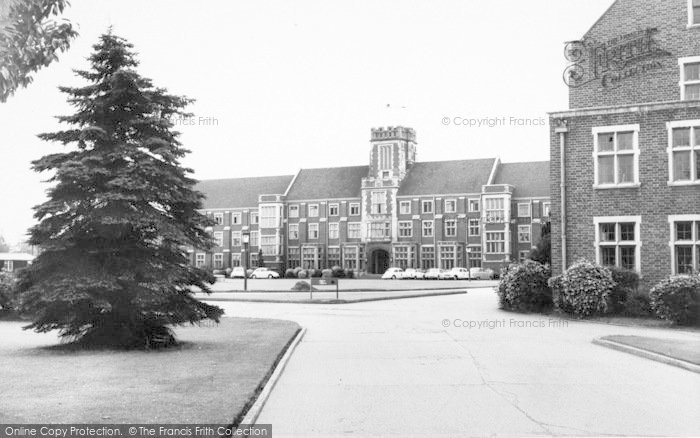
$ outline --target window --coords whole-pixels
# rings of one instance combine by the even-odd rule
[[[392,169],[392,145],[381,145],[378,150],[379,156],[379,169],[381,170]]]
[[[404,269],[409,267],[413,267],[413,261],[411,255],[412,254],[409,247],[405,246],[395,246],[393,249],[394,266]]]
[[[259,259],[257,251],[256,253],[251,253],[250,256],[250,265],[248,266],[255,268],[255,267],[259,267]]]
[[[440,259],[440,269],[451,269],[456,266],[455,259],[456,248],[453,246],[440,246],[440,253],[439,251]]]
[[[518,203],[517,205],[518,217],[531,217],[531,204],[529,203]]]
[[[299,238],[299,225],[300,224],[297,223],[293,224],[289,224],[288,228],[289,232],[289,239],[292,240],[298,240]]]
[[[328,232],[329,236],[327,236],[331,239],[338,239],[339,237],[339,223],[335,222],[333,223],[329,223],[328,226]]]
[[[545,217],[549,217],[551,214],[551,203],[549,202],[546,202],[542,203],[542,216]]]
[[[700,0],[689,0],[689,25],[691,26],[700,25]]]
[[[241,232],[239,231],[233,231],[231,234],[231,245],[234,246],[241,246]]]
[[[457,233],[456,220],[445,220],[444,224],[445,228],[445,237],[455,237]]]
[[[471,246],[467,248],[468,264],[470,268],[473,267],[481,267],[482,265],[481,260],[482,262],[482,250],[481,246]]]
[[[350,210],[349,214],[352,216],[356,216],[360,215],[360,204],[358,203],[353,203],[349,204],[349,210]]]
[[[328,263],[328,267],[331,268],[335,266],[340,266],[340,260],[341,256],[340,249],[339,247],[328,247],[327,257]]]
[[[411,212],[411,201],[401,201],[400,204],[400,214],[410,214]]]
[[[505,232],[486,232],[486,253],[491,254],[498,254],[505,253]]]
[[[302,267],[305,269],[318,269],[318,248],[314,247],[303,247],[302,250]]]
[[[444,201],[444,212],[447,213],[455,213],[456,211],[456,200],[452,199],[450,199]]]
[[[477,199],[470,199],[469,202],[469,212],[476,212],[480,211],[480,201]]]
[[[700,272],[700,215],[677,215],[675,216],[669,216],[669,222],[671,226],[672,270],[673,274],[691,274]]]
[[[204,267],[206,258],[206,255],[203,253],[197,253],[195,257],[195,263],[196,267],[200,268]]]
[[[217,225],[222,225],[224,221],[224,218],[223,213],[219,212],[218,213],[214,213],[214,220]]]
[[[358,256],[359,254],[357,246],[347,246],[343,248],[343,257],[344,267],[347,269],[358,269]]]
[[[222,247],[223,245],[223,232],[214,232],[213,235],[215,242],[217,246]]]
[[[261,236],[261,245],[260,249],[264,255],[277,255],[280,253],[279,244],[279,238],[275,235],[270,236]]]
[[[318,217],[319,215],[319,205],[317,204],[311,204],[309,205],[308,206],[308,217]]]
[[[530,243],[531,241],[531,226],[529,225],[518,225],[518,242],[521,243]]]
[[[433,221],[431,220],[429,221],[423,221],[422,224],[422,236],[425,237],[433,237]]]
[[[668,150],[669,158],[669,183],[681,185],[684,184],[696,184],[700,183],[700,120],[692,121],[671,122],[668,124],[669,132],[669,146]]]
[[[433,213],[433,201],[431,200],[426,200],[422,201],[422,213],[425,214],[429,214]]]
[[[249,245],[252,246],[258,246],[259,242],[259,232],[257,231],[253,231],[251,232],[250,233],[250,240]]]
[[[681,100],[696,100],[700,99],[700,56],[694,56],[696,57],[681,58],[679,61],[681,81]]]
[[[506,221],[505,204],[505,199],[501,197],[502,198],[485,198],[485,219],[487,223],[500,223]]]
[[[299,247],[288,247],[288,258],[287,263],[289,269],[293,269],[301,266],[301,252]]]
[[[389,222],[374,222],[370,223],[369,234],[369,238],[380,239],[391,238],[391,230]]]
[[[276,205],[267,205],[265,206],[261,206],[260,211],[261,219],[260,228],[278,228],[281,226],[282,214],[282,206]]]
[[[241,254],[239,253],[235,253],[237,254],[232,253],[231,256],[231,266],[234,267],[241,266]]]
[[[422,269],[430,269],[435,267],[435,250],[434,246],[421,246],[421,265]]]
[[[398,222],[398,225],[399,237],[412,237],[412,222],[410,221],[400,221],[402,222]]]
[[[339,204],[329,204],[329,216],[338,216],[339,214]]]
[[[468,235],[471,236],[479,236],[480,234],[480,223],[479,219],[469,219],[468,231]]]
[[[386,214],[387,210],[386,205],[386,192],[382,191],[383,192],[371,192],[371,210],[372,214]]]
[[[382,171],[382,177],[383,179],[390,178],[391,173],[389,172],[391,171],[386,170],[384,171]]]
[[[348,238],[351,239],[360,239],[361,237],[361,224],[359,223],[348,223]]]
[[[222,269],[223,267],[223,253],[216,253],[213,255],[214,269]]]
[[[250,218],[251,224],[259,224],[259,214],[256,212],[251,212],[250,214]]]
[[[529,251],[525,250],[523,251],[519,251],[518,255],[518,259],[520,263],[523,263],[527,259],[529,255]]]
[[[605,266],[616,266],[621,268],[639,271],[640,256],[639,258],[640,243],[639,228],[642,217],[629,216],[627,217],[598,217],[594,218],[594,223],[596,227],[596,236],[595,241],[597,262]]]
[[[235,212],[233,213],[232,214],[232,224],[241,224],[241,219],[242,215],[241,212]]]
[[[317,223],[312,223],[308,224],[308,238],[311,239],[318,239],[319,237],[319,224]]]
[[[299,206],[297,205],[290,205],[289,208],[289,217],[292,218],[298,218],[299,216]]]
[[[5,260],[3,263],[3,270],[10,272],[12,272],[14,269],[14,261],[12,260]]]
[[[638,137],[639,125],[630,125],[626,126],[618,126],[594,128],[594,153],[595,183],[596,187],[635,185],[638,183]]]

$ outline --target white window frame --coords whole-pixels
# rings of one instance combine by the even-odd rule
[[[338,222],[329,222],[328,225],[328,238],[331,239],[339,239],[339,233],[340,229],[339,224]]]
[[[481,226],[480,219],[476,218],[469,218],[467,225],[468,229],[468,236],[471,237],[476,237],[481,235]],[[472,224],[475,220],[476,224],[474,225]],[[475,229],[476,233],[471,232]]]
[[[309,223],[308,226],[308,239],[311,240],[318,240],[319,238],[319,223]]]
[[[669,238],[669,246],[671,254],[671,274],[677,275],[676,256],[675,246],[679,243],[693,248],[692,252],[693,258],[693,265],[694,269],[700,268],[700,255],[697,248],[700,246],[700,233],[696,222],[700,222],[700,215],[694,214],[685,214],[681,215],[669,215],[668,219],[670,231]],[[676,240],[676,228],[675,226],[677,222],[692,222],[692,240],[688,241],[680,241]]]
[[[320,211],[319,204],[308,204],[307,208],[308,216],[309,217],[319,217],[320,213]],[[315,214],[312,214],[312,211],[315,211]]]
[[[421,232],[421,236],[424,237],[434,237],[434,221],[432,220],[424,220],[423,222],[422,220]],[[429,234],[425,234],[429,229]],[[429,223],[429,227],[425,227],[428,225]]]
[[[401,237],[405,238],[409,238],[413,237],[413,225],[412,221],[399,221],[398,224],[398,236]],[[409,231],[407,233],[403,234],[401,233],[404,232]]]
[[[222,247],[224,242],[223,239],[223,232],[219,231],[217,231],[213,233],[213,237],[215,241],[217,246]]]
[[[348,224],[348,239],[360,239],[362,235],[361,223],[359,222],[351,222],[349,223]]]
[[[504,223],[509,221],[510,213],[510,203],[505,196],[490,196],[484,198],[484,204],[482,210],[482,218],[484,223]],[[495,202],[500,200],[503,204],[502,209],[497,209],[489,208],[489,201],[493,201]],[[502,216],[497,213],[502,212]]]
[[[259,213],[256,211],[252,211],[254,212],[250,212],[250,223],[253,224],[259,224],[259,220],[260,218]]]
[[[600,189],[613,188],[639,187],[639,136],[640,124],[631,124],[629,125],[601,126],[592,128],[593,142],[594,178],[594,188]],[[618,155],[633,155],[633,160],[634,182],[618,183]],[[599,184],[598,159],[601,156],[614,156],[613,165],[614,183]],[[633,131],[633,150],[620,152],[617,149],[617,134],[621,132],[628,132]],[[611,152],[598,152],[598,135],[605,133],[611,133],[615,134],[614,150]]]
[[[641,249],[642,245],[641,232],[641,225],[642,221],[641,216],[598,216],[593,218],[595,230],[595,240],[594,244],[597,264],[601,265],[601,246],[616,246],[616,266],[619,266],[620,260],[619,246],[626,246],[635,245],[635,271],[641,273]],[[601,242],[600,227],[604,223],[616,223],[616,242]],[[620,223],[635,223],[635,241],[620,241]]]
[[[518,217],[521,217],[528,218],[532,216],[531,202],[526,202],[522,203],[521,202],[517,203],[517,213]],[[521,208],[523,207],[527,208],[527,213],[525,214],[521,214]]]
[[[531,243],[532,241],[532,229],[531,225],[518,225],[517,228],[517,235],[518,243]],[[521,240],[521,233],[526,234],[527,234],[527,240]]]
[[[259,220],[260,228],[278,228],[281,226],[283,210],[283,206],[279,204],[271,204],[267,205],[260,205],[258,216]]]
[[[683,57],[678,59],[679,69],[680,69],[679,76],[680,79],[679,84],[680,88],[681,100],[686,100],[686,89],[685,89],[687,85],[700,85],[700,80],[686,80],[685,75],[685,65],[688,64],[700,63],[700,56],[693,56],[689,57]]]
[[[249,243],[249,247],[255,247],[259,246],[260,236],[259,231],[251,231],[250,234]]]
[[[12,260],[5,260],[3,263],[3,270],[4,270],[8,272],[13,272],[14,270],[14,261]]]
[[[213,256],[213,268],[216,269],[223,269],[224,266],[223,253],[215,253]]]
[[[422,200],[421,203],[421,214],[433,214],[434,212],[434,201],[432,200]],[[430,205],[430,211],[426,211],[426,205]]]
[[[393,167],[393,144],[383,144],[378,147],[378,168],[380,171],[391,170]]]
[[[507,236],[505,230],[496,230],[492,231],[485,231],[485,245],[484,254],[505,254],[508,252],[507,241]],[[502,235],[502,239],[494,240],[490,240],[489,237],[493,235]],[[495,251],[491,249],[497,249],[502,247],[502,251]]]
[[[298,204],[294,204],[289,206],[289,217],[292,218],[298,218],[299,216],[299,206]]]
[[[338,203],[330,203],[328,207],[328,215],[331,216],[339,216],[339,207],[340,207]],[[333,211],[335,208],[335,213],[333,213]]]
[[[351,216],[359,216],[360,214],[360,203],[350,203],[349,206],[349,213],[347,213]],[[353,213],[353,210],[355,210],[355,213]]]
[[[387,201],[387,191],[373,191],[370,195],[370,208],[371,214],[380,215],[387,214],[388,210]],[[380,202],[374,202],[378,200]]]
[[[480,210],[480,203],[481,205],[480,199],[469,199],[468,202],[468,211],[471,212],[479,212]],[[473,208],[473,204],[477,205],[476,206],[476,208]]]
[[[215,212],[213,215],[215,223],[218,225],[223,225],[224,223],[224,213],[222,212]]]
[[[411,214],[411,201],[400,201],[399,206],[399,213],[402,214]],[[408,207],[406,208],[403,207]]]
[[[457,209],[457,200],[455,199],[445,199],[443,205],[444,209],[444,213],[456,213]],[[447,209],[448,203],[452,203],[453,207],[450,211]]]
[[[292,223],[288,225],[288,236],[290,240],[298,240],[299,238],[299,224],[297,223]]]
[[[667,123],[668,137],[668,144],[667,151],[669,168],[668,173],[669,177],[668,184],[673,186],[696,185],[700,185],[700,176],[697,172],[697,161],[700,154],[700,120],[687,120],[683,121],[675,121]],[[691,179],[682,181],[675,181],[673,155],[674,152],[685,152],[690,151],[690,157]],[[673,148],[673,130],[679,128],[691,128],[690,141],[690,146],[687,148]]]
[[[700,21],[696,22],[694,20],[694,11],[693,0],[688,0],[688,28],[696,27],[700,27]]]
[[[195,267],[200,268],[206,265],[206,254],[204,253],[196,253],[195,256]]]
[[[242,246],[242,232],[240,231],[232,231],[231,234],[231,246]]]
[[[233,212],[232,214],[231,221],[232,225],[237,225],[242,223],[242,213],[240,212]]]
[[[448,220],[444,220],[444,233],[445,237],[456,237],[457,235],[457,221],[454,219],[446,219]],[[447,231],[448,229],[448,222],[450,222],[453,224],[451,228],[454,230],[450,234],[449,235]]]
[[[543,202],[542,205],[542,217],[547,217],[551,216],[551,202]]]

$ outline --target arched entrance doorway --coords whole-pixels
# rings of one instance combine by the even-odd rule
[[[389,252],[385,250],[381,249],[376,249],[371,253],[370,264],[370,272],[376,274],[383,274],[389,267],[390,259]]]

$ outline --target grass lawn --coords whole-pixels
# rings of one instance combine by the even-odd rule
[[[73,350],[60,345],[55,334],[40,334],[20,330],[24,323],[0,321],[0,423],[230,423],[249,405],[280,355],[299,329],[297,324],[289,321],[239,318],[222,318],[222,324],[177,329],[177,337],[184,344],[177,348],[155,352],[133,351],[126,352]]]
[[[660,354],[692,363],[700,366],[700,340],[679,340],[663,339],[635,336],[613,335],[615,336],[605,336],[602,339],[619,343]]]

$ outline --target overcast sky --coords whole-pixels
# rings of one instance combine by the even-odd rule
[[[35,135],[59,128],[52,116],[72,113],[57,85],[83,85],[70,69],[87,67],[86,59],[99,35],[112,25],[115,33],[133,43],[141,61],[140,73],[171,92],[195,98],[193,125],[180,125],[185,146],[192,151],[185,161],[198,179],[293,174],[300,168],[367,164],[370,128],[400,124],[417,130],[419,161],[429,161],[500,156],[504,162],[546,160],[549,156],[548,126],[512,126],[510,117],[540,123],[548,112],[567,108],[567,89],[562,81],[564,41],[579,38],[607,8],[613,0],[553,0],[407,1],[391,0],[343,1],[273,1],[73,0],[66,16],[78,26],[80,35],[60,60],[36,74],[34,83],[0,105],[0,235],[17,242],[34,222],[31,208],[45,199],[43,177],[29,169],[31,159],[63,150],[60,145],[41,142]],[[500,118],[495,126],[456,126],[464,119]]]

